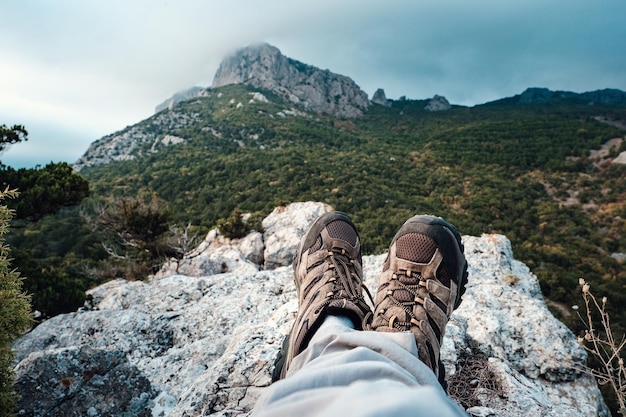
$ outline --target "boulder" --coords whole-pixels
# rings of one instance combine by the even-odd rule
[[[289,265],[294,259],[301,238],[307,230],[309,224],[324,213],[334,209],[327,204],[310,202],[304,202],[302,203],[293,203],[287,206],[282,206],[277,208],[268,216],[262,222],[264,233],[265,249],[264,253],[265,265],[265,269],[273,269],[279,266]]]
[[[203,242],[196,248],[179,261],[173,260],[166,263],[156,275],[158,278],[175,274],[180,274],[197,277],[228,272],[248,273],[258,271],[263,263],[263,256],[264,246],[262,234],[255,231],[240,239],[229,239],[220,234],[217,229],[213,229],[207,235]]]

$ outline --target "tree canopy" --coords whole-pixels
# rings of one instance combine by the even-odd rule
[[[0,127],[0,152],[4,151],[9,145],[23,141],[29,140],[27,139],[28,133],[24,126],[15,124],[11,127],[7,127],[7,125],[3,124]]]
[[[20,197],[10,202],[9,206],[16,210],[16,218],[36,221],[46,215],[55,214],[63,207],[76,205],[89,195],[89,183],[81,176],[73,172],[72,168],[65,162],[48,164],[43,168],[21,168],[16,170],[10,167],[0,166],[0,186],[16,188],[20,191]]]

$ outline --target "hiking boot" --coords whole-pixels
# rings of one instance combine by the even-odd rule
[[[330,212],[324,214],[315,221],[301,240],[294,264],[294,278],[299,299],[299,308],[297,317],[291,333],[284,342],[282,356],[278,358],[274,373],[273,380],[284,378],[293,358],[304,350],[317,330],[328,315],[341,315],[351,319],[356,329],[361,330],[366,315],[371,315],[371,309],[363,297],[362,268],[362,260],[359,237],[356,228],[348,216],[340,212]]]
[[[369,326],[371,330],[386,332],[410,331],[414,334],[418,349],[419,359],[433,371],[444,388],[446,388],[444,367],[440,360],[440,346],[444,335],[445,327],[454,309],[459,306],[467,281],[467,263],[463,254],[463,248],[460,235],[454,226],[438,217],[425,215],[413,217],[404,223],[392,240],[379,283],[374,311]]]

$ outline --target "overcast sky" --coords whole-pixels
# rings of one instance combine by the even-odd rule
[[[388,98],[408,97],[421,100],[439,93],[455,104],[473,105],[517,94],[530,86],[579,92],[608,88],[626,89],[626,0],[531,0],[517,1],[491,0],[299,0],[48,0],[0,0],[0,124],[24,124],[29,132],[29,141],[13,147],[0,156],[2,162],[13,167],[29,167],[50,162],[75,162],[94,140],[151,116],[155,106],[178,91],[194,86],[209,86],[221,59],[238,48],[262,41],[272,44],[289,57],[351,77],[371,97],[377,88],[384,88]]]

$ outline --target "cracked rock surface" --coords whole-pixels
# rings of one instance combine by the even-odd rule
[[[144,281],[112,281],[91,290],[89,303],[80,311],[57,316],[41,324],[14,344],[16,355],[17,389],[22,396],[18,412],[26,416],[226,416],[249,415],[258,397],[270,383],[273,366],[284,336],[289,332],[297,309],[297,299],[290,265],[281,265],[272,270],[253,267],[242,241],[230,242],[210,235],[211,246],[204,241],[203,251],[232,252],[242,268],[227,262],[232,271],[199,276],[182,275],[166,268],[156,276]],[[574,372],[567,365],[569,360],[583,361],[585,356],[572,333],[551,315],[543,301],[536,278],[524,264],[514,260],[509,241],[501,235],[463,236],[469,267],[469,282],[464,301],[448,323],[441,355],[450,375],[462,372],[459,360],[470,355],[480,355],[498,390],[477,392],[475,402],[467,411],[472,415],[541,416],[595,416],[607,413],[595,380]],[[299,203],[273,212],[263,237],[273,248],[263,256],[279,263],[290,259],[308,222],[329,208],[318,203]],[[364,269],[366,285],[374,292],[385,255],[364,256]],[[281,238],[271,239],[274,232]]]

